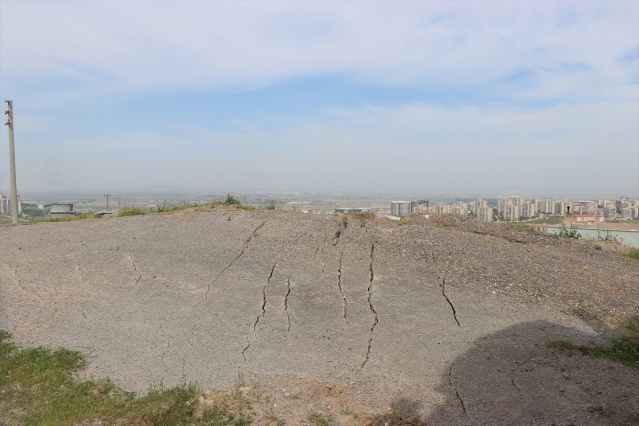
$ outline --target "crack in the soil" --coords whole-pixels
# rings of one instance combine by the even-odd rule
[[[374,330],[377,325],[379,321],[379,317],[377,312],[374,307],[372,302],[374,273],[373,267],[374,255],[375,243],[372,243],[370,253],[370,260],[369,269],[370,273],[368,289],[368,297],[369,309],[373,312],[374,316],[374,320],[369,332],[369,338],[366,356],[360,368],[363,368],[367,363],[370,357],[371,350]]]
[[[264,317],[267,300],[266,297],[266,287],[265,285],[262,289],[263,302],[261,308],[262,312],[257,317],[255,322],[253,326],[254,333],[256,332],[256,328],[260,320],[260,318]]]
[[[137,284],[140,280],[142,277],[142,275],[137,266],[133,257],[130,253],[126,253],[130,260],[133,268],[138,274],[138,276],[134,284]]]
[[[250,346],[250,342],[247,335],[245,335],[245,339],[247,343],[247,344],[243,349],[241,352],[241,354],[243,358],[245,364],[247,364],[247,359],[245,353],[249,348]]]
[[[451,307],[454,318],[458,326],[460,326],[460,323],[456,315],[456,311],[454,306],[450,299],[449,298],[445,293],[445,280],[446,279],[442,278],[442,283],[440,286],[442,290],[442,295],[443,295],[450,306]]]
[[[116,251],[118,251],[123,247],[128,244],[132,242],[132,240],[130,241],[126,241],[121,244],[118,246],[116,246]],[[85,246],[84,242],[81,239],[81,245]],[[136,238],[134,234],[133,235],[133,240],[137,239]]]
[[[348,324],[347,309],[347,299],[343,291],[341,284],[342,271],[343,259],[343,251],[340,255],[339,262],[337,282],[337,286],[338,288],[343,301],[343,316],[346,321],[347,325]]]
[[[274,272],[274,270],[277,264],[277,262],[274,263],[272,267],[271,271],[267,279],[267,283],[263,286],[262,291],[262,298],[261,313],[257,316],[253,326],[254,335],[256,332],[256,328],[261,318],[263,318],[265,314],[265,312],[267,301],[266,294],[266,290],[269,285]]]
[[[284,299],[284,313],[286,313],[287,317],[287,333],[289,333],[291,328],[291,324],[290,315],[288,309],[288,298],[291,292],[291,279],[292,275],[290,275],[287,280],[287,292]]]
[[[209,299],[208,298],[208,294],[210,291],[212,285],[214,285],[221,275],[237,261],[244,253],[248,246],[250,242],[255,236],[258,230],[262,228],[265,225],[266,221],[263,221],[260,225],[255,228],[251,234],[244,243],[242,248],[239,254],[228,264],[222,269],[210,284],[209,284],[205,293],[205,300]]]
[[[456,387],[452,384],[452,371],[454,366],[454,362],[453,362],[450,367],[448,377],[449,384],[454,391],[457,399],[459,401],[463,411],[464,415],[467,416],[467,412],[464,401],[463,400],[459,394],[459,392]]]
[[[341,238],[342,233],[347,227],[347,222],[346,222],[342,220],[338,223],[338,228],[335,233],[333,239],[332,243],[334,246],[338,243],[340,236]]]

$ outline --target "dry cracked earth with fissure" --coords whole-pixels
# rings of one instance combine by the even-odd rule
[[[0,327],[12,333],[17,344],[72,348],[89,355],[85,376],[110,377],[125,389],[144,392],[153,383],[171,385],[192,379],[208,390],[229,388],[250,380],[270,395],[271,409],[289,424],[299,424],[311,411],[330,415],[339,424],[365,424],[400,406],[429,425],[600,425],[639,424],[639,372],[612,361],[563,352],[547,346],[549,339],[564,339],[577,344],[606,343],[624,321],[639,316],[639,262],[615,254],[616,246],[595,250],[592,243],[516,231],[505,225],[487,224],[450,217],[431,218],[411,217],[398,222],[374,222],[365,217],[337,217],[275,211],[249,211],[220,207],[141,216],[0,228],[2,255],[0,262]]]

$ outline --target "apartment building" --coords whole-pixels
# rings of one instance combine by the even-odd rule
[[[553,214],[554,212],[555,207],[554,206],[555,202],[552,200],[547,199],[543,199],[539,201],[537,211],[538,213],[547,214]]]
[[[564,201],[559,201],[555,202],[555,208],[554,210],[556,214],[561,215],[565,215],[568,210],[568,207],[572,207],[570,202],[563,200]],[[572,208],[571,211],[572,213]]]
[[[453,212],[453,205],[449,204],[437,203],[435,206],[435,212],[438,214],[449,214]]]
[[[498,198],[498,204],[497,208],[499,213],[504,214],[505,211],[507,206],[511,204],[510,199],[506,198]]]
[[[537,214],[537,213],[534,202],[524,202],[520,207],[520,213],[521,217],[528,218],[532,218],[538,215]]]
[[[486,201],[482,199],[479,199],[472,202],[472,211],[477,214],[480,208],[485,207],[487,207],[487,201]]]
[[[505,209],[503,213],[504,219],[508,221],[515,221],[519,220],[521,215],[519,206],[512,204],[508,204]]]
[[[485,205],[480,207],[475,211],[477,219],[481,221],[490,222],[494,221],[493,220],[493,208],[489,207]]]
[[[411,206],[411,201],[391,201],[391,215],[399,217],[412,213]]]
[[[511,203],[512,204],[521,208],[525,201],[523,197],[519,196],[513,196],[509,198]]]

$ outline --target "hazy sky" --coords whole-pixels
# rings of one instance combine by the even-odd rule
[[[200,188],[242,186],[269,189],[320,189],[343,188],[429,193],[452,192],[639,195],[639,2],[536,1],[530,2],[318,2],[96,1],[78,2],[0,0],[0,98],[14,101],[16,149],[19,191],[78,189],[115,192],[161,185]],[[0,133],[0,190],[8,190],[7,130],[5,126]]]

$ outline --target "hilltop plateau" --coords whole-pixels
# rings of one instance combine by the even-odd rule
[[[197,380],[203,388],[212,390],[252,384],[269,396],[270,411],[296,425],[312,411],[332,416],[338,424],[384,424],[383,417],[400,406],[430,425],[546,424],[613,425],[639,423],[639,370],[611,361],[549,348],[548,341],[560,338],[576,344],[605,343],[628,321],[639,318],[639,262],[616,254],[621,246],[601,242],[599,251],[592,242],[572,240],[454,217],[409,217],[397,222],[376,222],[365,214],[340,217],[277,211],[248,211],[224,207],[207,207],[162,214],[0,227],[2,254],[0,261],[0,328],[11,332],[19,344],[62,346],[89,354],[86,376],[110,377],[127,390],[144,391],[152,383],[176,384],[181,380]]]

